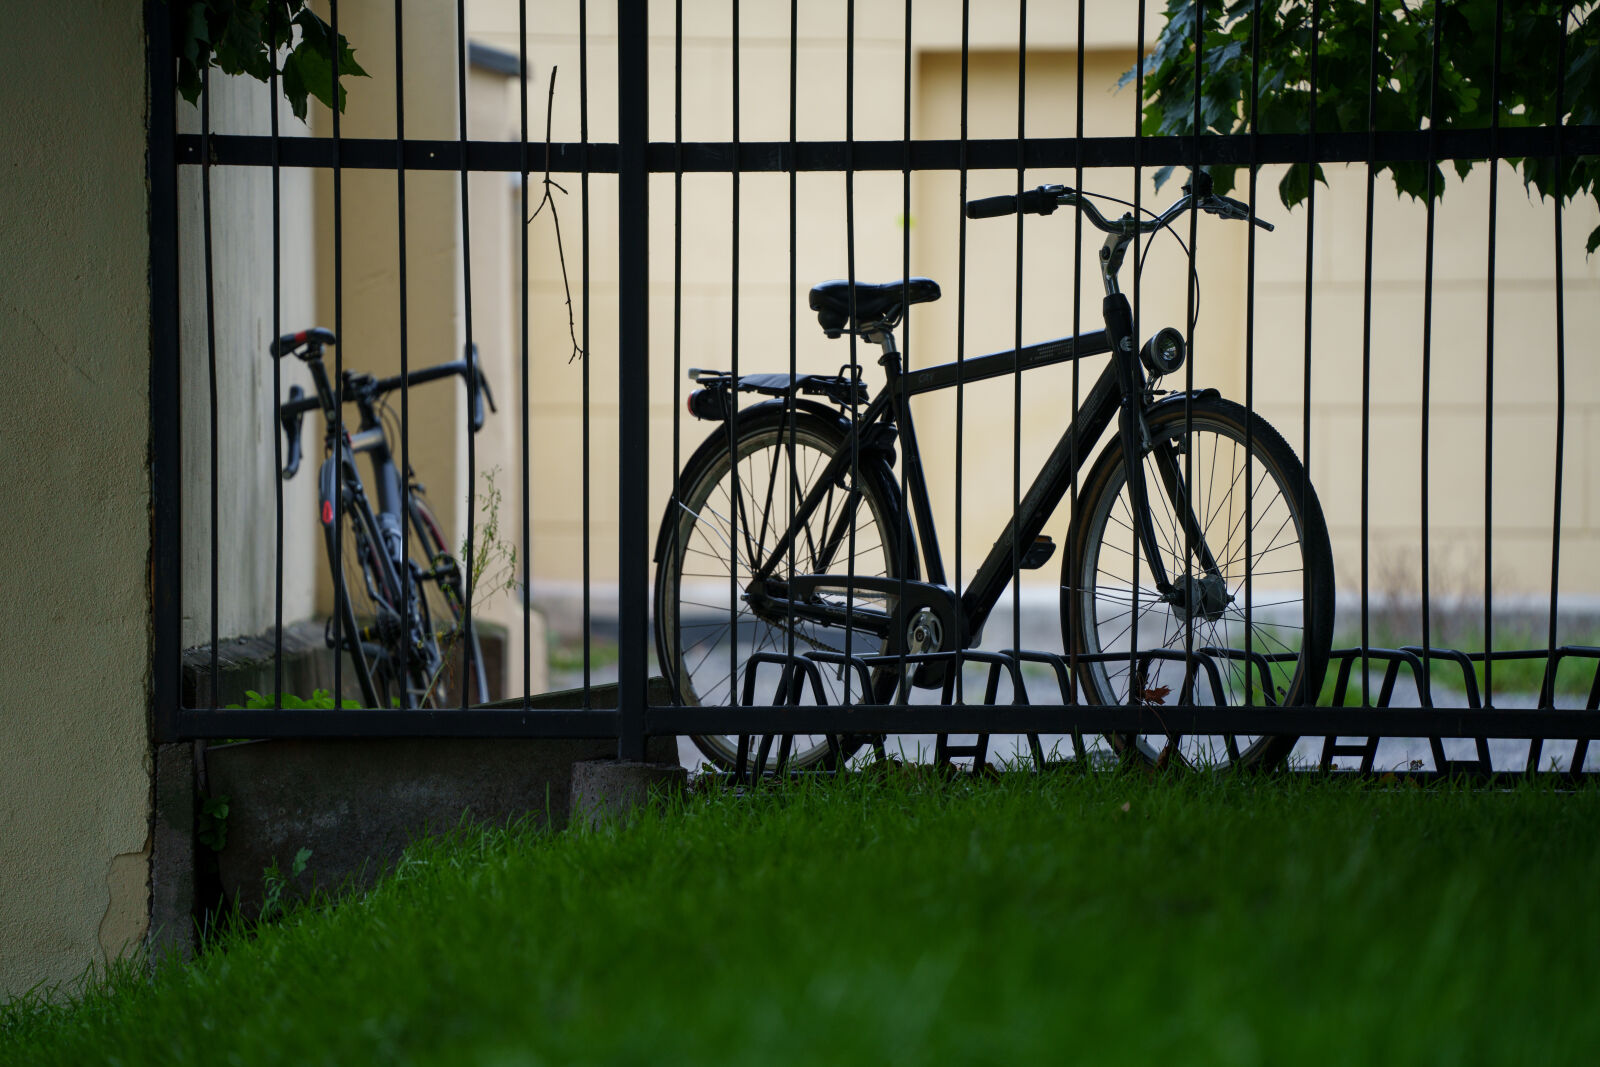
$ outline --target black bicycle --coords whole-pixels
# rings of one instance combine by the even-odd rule
[[[323,361],[324,346],[336,344],[332,331],[316,327],[282,336],[269,347],[273,357],[298,356],[309,368],[317,395],[309,397],[296,385],[278,411],[288,447],[282,478],[293,478],[302,460],[301,423],[306,412],[320,409],[325,421],[324,459],[319,474],[319,509],[335,590],[335,614],[327,623],[327,646],[349,654],[366,707],[426,708],[485,702],[489,694],[480,644],[466,608],[462,569],[410,468],[400,477],[390,443],[395,419],[385,399],[397,389],[459,376],[468,383],[473,433],[483,426],[485,397],[493,411],[493,396],[470,348],[465,359],[382,379],[345,369],[335,392]],[[355,461],[361,453],[370,460],[377,507],[369,500]],[[354,404],[360,419],[354,429],[336,417],[343,404]]]
[[[909,665],[898,656],[974,648],[992,609],[1020,570],[1043,568],[1056,547],[1041,531],[1113,419],[1117,428],[1080,483],[1061,572],[1060,622],[1080,702],[1089,704],[1302,706],[1316,703],[1327,667],[1333,623],[1333,564],[1325,521],[1303,466],[1276,429],[1212,389],[1163,391],[1159,383],[1186,361],[1185,332],[1165,327],[1140,345],[1118,275],[1135,236],[1155,234],[1191,208],[1272,229],[1240,202],[1215,194],[1201,172],[1165,212],[1109,220],[1080,192],[1060,185],[968,202],[965,213],[975,219],[1075,207],[1107,237],[1100,251],[1104,329],[904,374],[893,332],[909,305],[938,299],[938,283],[923,277],[877,285],[833,280],[811,289],[809,302],[828,338],[854,335],[881,347],[886,387],[873,399],[854,364],[833,375],[748,374],[692,370],[691,413],[722,424],[690,457],[679,477],[658,536],[655,631],[660,663],[678,699],[688,705],[731,705],[749,701],[740,687],[753,654],[806,654],[832,664],[814,673],[828,691],[805,696],[823,702],[893,703],[907,699],[910,686],[942,687],[949,667],[935,658]],[[1111,358],[964,591],[948,587],[908,401],[924,393],[1109,352]],[[1268,766],[1284,759],[1295,737],[1160,735],[1108,737],[1124,756],[1201,766]],[[863,742],[862,738],[802,737],[784,744],[789,767],[834,766]],[[732,768],[742,754],[738,735],[694,738],[711,762]],[[870,657],[871,674],[844,669],[845,655]],[[740,410],[739,392],[770,398]]]

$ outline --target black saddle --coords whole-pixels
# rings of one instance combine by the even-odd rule
[[[845,280],[831,280],[812,287],[809,296],[809,307],[818,313],[819,322],[828,338],[837,338],[847,329],[854,331],[869,325],[884,323],[892,325],[899,319],[906,305],[937,300],[942,295],[938,283],[926,277],[915,277],[902,281],[878,284],[860,283],[852,284]],[[851,319],[853,293],[855,319]]]

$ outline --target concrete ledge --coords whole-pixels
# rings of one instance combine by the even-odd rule
[[[611,759],[598,759],[575,764],[572,769],[570,812],[570,825],[594,831],[610,823],[625,823],[654,796],[664,793],[681,793],[686,789],[687,771],[676,762],[634,762]]]
[[[577,769],[616,756],[614,740],[430,739],[385,738],[356,740],[270,740],[217,745],[206,750],[204,771],[209,794],[229,797],[227,844],[217,856],[222,893],[253,916],[263,900],[263,871],[273,864],[286,876],[299,849],[312,850],[306,870],[287,892],[370,884],[395,863],[408,843],[424,835],[452,830],[464,819],[496,825],[523,816],[556,830],[568,825]],[[683,779],[674,737],[651,739],[647,751],[652,766],[669,766]],[[615,685],[593,688],[592,706],[615,707]],[[561,707],[581,702],[581,693],[541,694],[537,700]],[[659,680],[653,680],[652,699],[660,699]],[[581,796],[606,792],[596,787]]]
[[[227,639],[218,643],[215,695],[217,705],[244,704],[247,689],[268,695],[274,691],[276,673],[273,665],[278,645],[272,631],[254,636]],[[326,642],[325,621],[307,620],[283,627],[282,692],[308,699],[316,688],[331,691],[334,684],[334,657]],[[213,698],[210,645],[203,645],[184,651],[182,697],[185,707],[209,707]],[[505,677],[506,632],[503,626],[484,620],[474,620],[493,700],[501,697],[501,680]],[[346,652],[341,677],[344,698],[358,699],[362,697],[352,661]]]

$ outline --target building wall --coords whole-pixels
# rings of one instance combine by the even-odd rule
[[[217,166],[210,172],[211,276],[209,323],[206,278],[205,217],[201,169],[179,167],[180,358],[183,459],[183,645],[187,648],[211,643],[213,622],[219,639],[269,632],[278,616],[277,566],[280,541],[277,490],[281,484],[282,618],[286,625],[312,616],[325,554],[316,519],[316,474],[320,453],[320,418],[307,417],[301,434],[305,458],[296,478],[284,483],[279,477],[273,443],[282,437],[275,409],[293,385],[314,393],[309,374],[298,360],[274,361],[267,349],[274,336],[316,324],[315,234],[311,173],[299,168],[281,168],[276,221],[270,168]],[[209,117],[213,134],[268,135],[272,125],[267,85],[211,72]],[[308,136],[311,130],[282,103],[278,125],[284,137]],[[199,133],[202,117],[198,107],[179,104],[179,132]],[[213,478],[215,488],[217,601],[212,616]],[[278,307],[273,307],[273,237],[275,220],[279,237]]]
[[[0,478],[10,491],[4,522],[11,557],[0,614],[0,720],[6,727],[0,750],[0,996],[22,993],[37,984],[65,982],[137,945],[147,923],[150,786],[146,723],[149,632],[149,326],[143,24],[140,5],[67,0],[33,11],[27,31],[0,40],[0,101],[8,117],[0,225]]]

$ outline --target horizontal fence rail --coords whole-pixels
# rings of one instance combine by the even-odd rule
[[[786,47],[762,50],[772,69],[751,72],[740,19],[777,21],[739,0],[687,7],[726,21],[724,84],[684,59],[685,6],[616,0],[602,35],[585,0],[558,17],[516,5],[516,49],[492,65],[512,82],[514,139],[487,139],[476,107],[501,90],[471,87],[467,9],[453,5],[453,72],[419,59],[407,27],[450,23],[451,6],[395,2],[387,44],[352,42],[393,77],[389,137],[324,108],[304,136],[280,130],[281,85],[267,86],[270,132],[212,104],[222,74],[208,73],[197,110],[179,102],[167,4],[150,2],[154,727],[158,740],[303,737],[605,738],[627,759],[646,759],[649,738],[704,736],[708,761],[742,778],[881,755],[885,736],[936,735],[936,758],[990,759],[990,736],[1020,735],[1034,763],[1098,758],[1246,762],[1273,737],[1307,738],[1291,759],[1303,766],[1382,773],[1381,739],[1422,739],[1427,774],[1549,770],[1557,738],[1567,770],[1583,773],[1600,726],[1600,647],[1557,637],[1600,591],[1561,578],[1576,441],[1568,415],[1565,211],[1579,212],[1581,196],[1539,217],[1555,244],[1552,274],[1501,300],[1501,314],[1552,317],[1552,352],[1495,352],[1501,161],[1567,162],[1600,155],[1600,124],[1527,125],[1490,106],[1483,128],[1378,129],[1377,21],[1365,130],[1263,133],[1246,93],[1241,133],[1143,134],[1144,66],[1119,100],[1133,136],[1087,133],[1085,5],[1075,6],[1076,36],[1041,38],[1023,1],[1000,75],[975,71],[968,1],[895,6],[899,47],[863,58],[857,2],[842,3],[843,138],[801,139],[811,86],[801,80],[802,4],[788,5]],[[1425,248],[1384,255],[1375,165],[1425,163],[1489,161],[1481,276],[1454,259],[1439,283],[1435,200],[1424,196]],[[1503,649],[1506,559],[1496,501],[1523,472],[1497,456],[1497,389],[1556,430],[1554,456],[1539,456],[1549,587],[1528,597],[1528,648]],[[1481,558],[1467,594],[1441,592],[1451,564],[1430,531],[1448,507],[1434,437],[1481,394],[1471,439],[1482,465]],[[533,690],[539,566],[575,574],[582,682],[563,694]],[[1365,164],[1365,218],[1358,227],[1312,182],[1291,216],[1257,170],[1278,164]],[[1239,203],[1204,196],[1096,258],[1095,219],[1160,211],[1193,170],[1239,167]],[[1242,274],[1239,364],[1208,379],[1195,362],[1222,346],[1199,307],[1201,283]],[[1480,350],[1445,367],[1437,292],[1479,285],[1487,318]],[[1414,507],[1418,562],[1375,599],[1374,522]],[[1420,366],[1378,349],[1373,309],[1421,282]],[[240,549],[223,528],[271,543],[271,592],[249,612],[221,602]],[[1404,510],[1374,499],[1376,433],[1421,443]],[[559,472],[569,521],[560,568],[535,557],[533,486]],[[1030,136],[1030,72],[1075,87],[1074,136]],[[361,330],[380,236],[397,269],[381,374]],[[1335,531],[1332,570],[1273,601],[1274,550],[1316,556],[1323,511]],[[236,708],[220,695],[233,644],[268,649],[272,691]],[[1122,526],[1133,550],[1044,587],[1061,605],[1039,609],[1023,588]],[[1203,432],[1242,452],[1243,501],[1208,502]],[[236,434],[273,434],[271,497],[232,484]],[[1303,276],[1258,276],[1258,218],[1304,246]],[[321,642],[332,673],[329,707],[303,706],[290,653]],[[592,52],[614,58],[614,142],[591,139]],[[1167,342],[1181,364],[1145,381],[1133,354],[1161,313],[1183,319]],[[856,136],[863,95],[897,92],[900,135]],[[455,457],[440,517],[409,488],[436,451]],[[503,640],[476,616],[477,597],[498,580],[519,603]],[[503,210],[473,181],[506,175],[520,223],[509,237],[473,214]],[[1048,366],[1061,442],[1041,437],[1031,377]],[[1555,360],[1554,396],[1525,397],[1514,380],[1532,358]],[[1023,614],[1061,616],[1061,647],[1026,651]],[[386,4],[330,4],[332,31],[375,27]],[[534,41],[560,40],[579,60],[535,83]],[[228,351],[230,314],[293,352]],[[570,411],[540,394],[539,369],[569,358]],[[1184,246],[1181,273],[1143,273],[1164,228]],[[421,100],[453,92],[455,138],[406,136],[408,126],[453,118]],[[1097,455],[1133,444],[1148,461],[1142,489]],[[1255,489],[1271,478],[1289,516],[1261,529]],[[927,8],[960,20],[936,48],[917,44]],[[432,348],[439,311],[418,301],[449,301],[458,352]],[[1293,671],[1316,643],[1331,648],[1322,689]],[[829,273],[801,274],[807,240],[842,250]],[[505,516],[484,503],[482,477],[500,470],[514,503]],[[984,318],[1012,326],[1000,351],[968,350]],[[1437,416],[1439,391],[1472,374],[1482,388]],[[1141,498],[1173,499],[1172,516],[1144,534]],[[1085,634],[1126,598],[1131,632]],[[251,426],[230,424],[230,392],[254,389]],[[1081,518],[1100,493],[1127,493],[1126,511]],[[924,285],[918,263],[953,251],[952,274]],[[1100,181],[1127,183],[1132,202],[1080,198]],[[534,448],[540,418],[568,427],[559,449]],[[596,555],[600,512],[615,519],[615,559]],[[326,410],[335,424],[322,449],[298,440]],[[549,313],[573,351],[537,351]],[[234,234],[270,241],[241,273]],[[1495,706],[1518,669],[1529,707]],[[511,663],[521,693],[476,683]],[[1120,48],[1145,56],[1154,31],[1140,22]],[[685,85],[727,110],[707,127]],[[1032,334],[1043,302],[1057,316],[1056,341]],[[511,543],[509,580],[479,552]],[[1491,739],[1527,740],[1516,761],[1490,752]],[[579,140],[550,138],[556,101]],[[237,190],[268,174],[267,208]],[[1325,280],[1318,255],[1362,264]],[[604,663],[595,635],[615,629],[615,665]],[[966,504],[968,494],[1004,490],[1003,507]],[[317,322],[287,320],[294,301],[314,303]],[[1330,329],[1360,360],[1332,363]],[[1313,45],[1308,90],[1314,129],[1319,60]],[[223,618],[270,618],[264,638]],[[1158,195],[1145,180],[1165,166],[1179,171]],[[821,186],[827,184],[828,212],[799,206]],[[1008,464],[973,475],[1006,440]],[[724,316],[706,352],[705,308]],[[686,116],[716,136],[685,139]],[[544,17],[576,31],[534,31]]]

